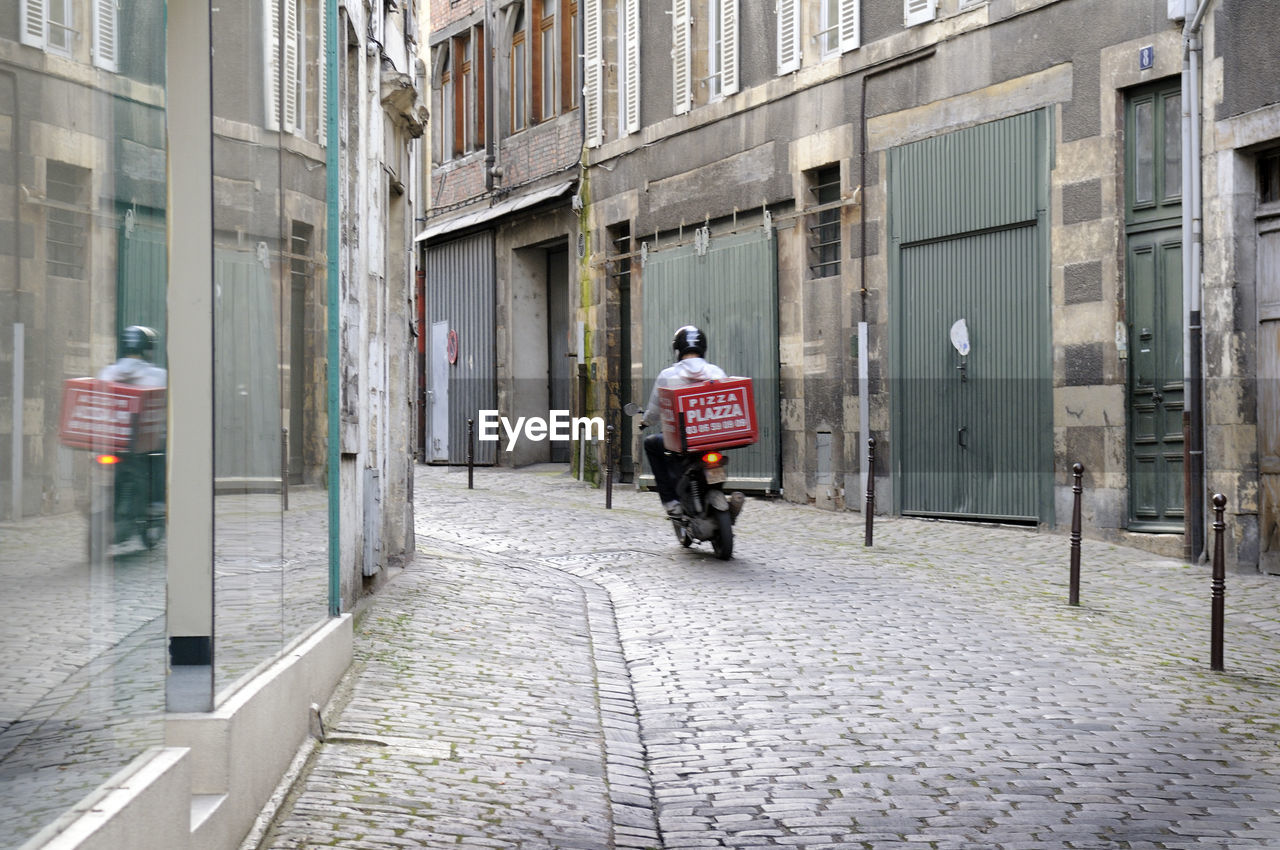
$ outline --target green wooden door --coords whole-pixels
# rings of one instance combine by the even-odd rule
[[[1182,531],[1184,511],[1183,430],[1184,388],[1181,210],[1180,92],[1177,86],[1164,85],[1135,92],[1126,105],[1126,250],[1128,361],[1127,382],[1129,501],[1129,528],[1142,531]]]
[[[1037,111],[900,147],[890,152],[890,187],[892,351],[892,448],[896,509],[905,514],[1047,522],[1052,516],[1052,450],[1047,241],[1048,134],[1046,114]]]

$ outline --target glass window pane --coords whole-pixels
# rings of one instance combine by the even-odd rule
[[[1178,198],[1182,193],[1181,119],[1181,94],[1174,94],[1164,98],[1164,152],[1163,173],[1165,198]]]
[[[0,268],[5,269],[0,316],[0,583],[21,599],[0,628],[0,847],[20,847],[150,747],[164,745],[167,550],[162,436],[164,414],[167,285],[164,1],[136,0],[119,7],[121,59],[117,73],[93,72],[82,35],[89,6],[54,0],[45,5],[48,49],[83,64],[72,74],[66,61],[52,74],[42,51],[17,49],[15,30],[0,36],[8,49],[0,82],[0,194]],[[133,423],[107,424],[115,405],[136,403],[151,410],[145,440]],[[121,330],[132,325],[149,327],[154,335],[140,332],[123,347]],[[17,2],[5,7],[17,22]]]
[[[1155,175],[1154,154],[1154,101],[1148,100],[1135,105],[1134,147],[1135,155],[1135,172],[1134,176],[1135,200],[1139,205],[1154,202],[1154,179]]]

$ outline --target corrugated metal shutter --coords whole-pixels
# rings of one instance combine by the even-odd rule
[[[1048,179],[1046,120],[1038,111],[898,148],[890,152],[891,308],[893,315],[893,459],[898,481],[894,491],[901,513],[1045,521],[1052,520],[1052,401],[1046,210]],[[950,328],[964,318],[972,350],[963,357],[951,343]]]
[[[456,334],[458,342],[457,361],[449,366],[448,398],[449,420],[448,448],[449,464],[466,463],[467,418],[476,419],[480,409],[497,409],[496,374],[496,334],[494,244],[492,231],[485,232],[429,247],[427,258],[427,325],[445,321]],[[475,444],[475,462],[486,465],[495,463],[497,443],[477,440]],[[435,355],[429,349],[427,370],[430,375]]]
[[[657,374],[672,362],[671,342],[674,329],[693,322],[707,332],[710,344],[708,359],[733,375],[752,377],[761,439],[755,446],[731,450],[730,486],[744,490],[777,492],[780,487],[779,363],[778,356],[776,250],[775,236],[760,229],[750,233],[713,238],[703,257],[691,246],[650,253],[641,273],[643,292],[643,398],[646,402]],[[642,483],[653,483],[646,465]]]

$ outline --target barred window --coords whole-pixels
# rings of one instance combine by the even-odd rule
[[[815,169],[806,173],[809,193],[809,205],[813,211],[805,218],[808,240],[809,278],[816,279],[840,275],[841,234],[840,225],[840,169],[838,164]]]
[[[83,280],[87,252],[90,173],[87,169],[52,161],[46,165],[46,197],[49,203],[46,232],[46,266],[49,276]]]

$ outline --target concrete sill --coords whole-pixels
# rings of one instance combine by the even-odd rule
[[[209,817],[214,814],[227,798],[227,794],[207,794],[205,795],[195,795],[191,796],[190,815],[190,829],[192,833],[196,832]]]

